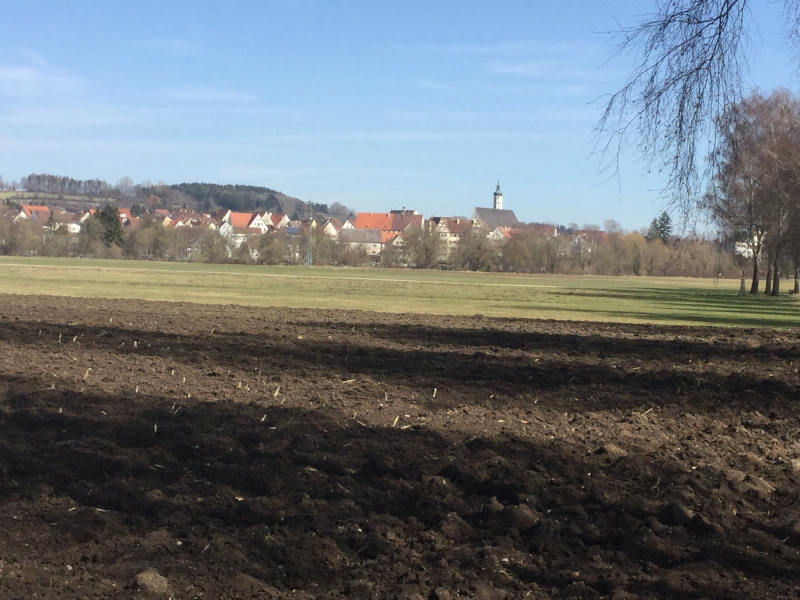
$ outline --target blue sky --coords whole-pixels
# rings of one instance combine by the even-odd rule
[[[608,179],[594,150],[594,128],[603,106],[603,96],[619,88],[630,65],[624,57],[609,61],[614,42],[608,32],[635,21],[652,6],[646,1],[458,2],[354,2],[300,0],[289,2],[128,2],[12,3],[4,7],[3,51],[0,55],[0,176],[11,181],[34,171],[116,181],[124,176],[155,182],[202,181],[264,185],[316,203],[341,202],[356,210],[384,211],[405,206],[429,215],[468,215],[474,206],[488,206],[499,177],[506,203],[522,220],[582,224],[614,219],[627,229],[643,228],[663,207],[661,178],[629,152],[622,156],[620,177]],[[796,89],[797,73],[781,31],[781,3],[755,0],[752,10],[756,23],[748,83],[767,91],[778,85]]]

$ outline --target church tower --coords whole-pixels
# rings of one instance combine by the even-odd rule
[[[503,197],[502,193],[500,189],[499,179],[497,185],[494,195],[494,201],[493,208],[496,210],[501,210],[502,208]]]

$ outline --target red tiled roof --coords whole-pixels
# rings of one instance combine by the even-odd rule
[[[29,205],[23,204],[21,207],[22,212],[28,217],[30,217],[36,212],[43,212],[49,214],[51,209],[47,206],[39,205]]]
[[[606,232],[597,230],[582,230],[577,232],[576,233],[576,237],[580,237],[586,241],[594,243],[602,243],[606,241],[608,237]]]
[[[341,229],[343,225],[343,221],[335,217],[329,217],[328,221],[337,231]]]
[[[189,209],[180,209],[171,213],[171,218],[180,220],[185,222],[187,219],[194,220],[200,220],[203,216],[193,210]]]
[[[80,217],[81,216],[75,213],[70,213],[60,209],[52,211],[52,218],[55,223],[65,224],[66,223],[71,223],[76,221],[76,217]]]
[[[234,229],[239,228],[247,228],[254,217],[253,213],[237,212],[231,212],[229,219],[231,225]]]
[[[404,230],[410,225],[421,227],[423,219],[423,215],[415,214],[411,211],[400,212],[384,213],[376,213],[362,212],[357,214],[354,224],[354,227],[358,229],[377,229],[383,231],[392,231],[399,232]]]
[[[391,231],[402,231],[410,225],[418,227],[422,227],[423,216],[418,214],[414,214],[411,212],[407,212],[403,213],[391,213],[387,229]]]
[[[445,218],[445,224],[449,232],[455,234],[462,234],[472,229],[472,222],[470,219],[462,218]]]
[[[354,227],[358,229],[376,229],[385,231],[389,229],[390,215],[386,213],[379,213],[361,212],[357,214],[354,224]]]
[[[392,231],[381,231],[381,244],[390,244],[394,239],[398,237],[399,233]]]

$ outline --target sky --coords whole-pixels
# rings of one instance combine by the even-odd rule
[[[523,221],[601,225],[612,218],[627,230],[643,229],[664,207],[664,175],[638,159],[632,147],[622,152],[618,176],[601,169],[605,162],[596,149],[595,127],[608,94],[620,88],[631,65],[630,57],[613,57],[614,31],[639,21],[653,6],[648,0],[500,2],[358,2],[310,0],[214,3],[176,0],[168,2],[17,2],[4,5],[3,50],[0,54],[0,175],[7,181],[42,172],[74,177],[176,183],[187,181],[261,185],[316,203],[342,203],[356,211],[383,212],[404,207],[431,216],[469,216],[475,206],[490,206],[498,179],[508,207]],[[782,29],[782,2],[752,0],[751,59],[745,85],[767,91],[777,86],[797,89],[798,75]]]

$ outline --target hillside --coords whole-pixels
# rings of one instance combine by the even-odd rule
[[[33,174],[21,179],[20,186],[24,191],[3,191],[0,199],[15,203],[35,203],[61,206],[68,210],[78,211],[99,207],[109,202],[118,202],[122,207],[138,205],[144,209],[161,208],[174,209],[187,207],[204,213],[219,208],[226,208],[235,211],[247,211],[264,210],[286,214],[293,218],[301,218],[311,213],[348,217],[351,211],[343,204],[335,203],[330,207],[324,204],[310,203],[266,187],[247,185],[224,185],[211,183],[195,182],[170,185],[135,184],[128,178],[123,178],[115,186],[101,180],[79,180],[68,177],[45,174]]]
[[[182,183],[168,187],[192,199],[196,203],[197,207],[208,210],[218,207],[226,208],[236,211],[251,211],[261,209],[284,214],[303,216],[309,208],[313,213],[329,213],[327,205],[321,204],[307,203],[299,199],[265,187],[245,185],[223,185],[207,183]]]

